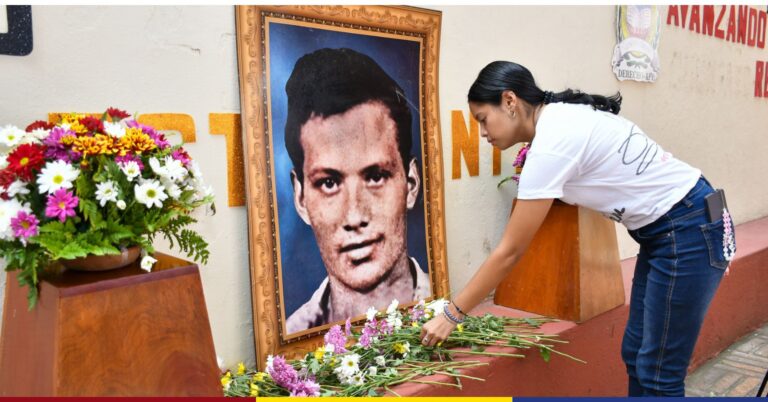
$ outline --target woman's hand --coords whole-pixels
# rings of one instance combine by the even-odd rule
[[[451,333],[456,326],[456,324],[448,319],[444,314],[437,314],[435,317],[423,325],[421,332],[421,343],[425,346],[433,346],[445,340]]]

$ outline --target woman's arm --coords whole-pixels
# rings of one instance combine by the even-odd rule
[[[456,305],[465,312],[469,311],[482,301],[507,275],[511,269],[520,259],[544,220],[552,204],[553,199],[541,199],[539,200],[517,200],[511,216],[508,222],[501,240],[497,246],[471,279],[466,286],[453,300]],[[422,340],[426,339],[425,345],[433,345],[447,338],[455,326],[448,318],[440,314],[425,324],[422,329]],[[462,317],[453,306],[449,306],[451,313],[457,317]]]

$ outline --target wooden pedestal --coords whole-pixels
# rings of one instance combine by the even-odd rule
[[[7,277],[0,349],[0,396],[221,396],[218,368],[198,268],[194,263],[157,253],[158,261],[150,273],[141,270],[137,262],[131,266],[113,271],[90,273],[69,271],[41,280],[39,302],[35,309],[28,311],[26,296],[28,289],[19,287],[15,271]]]
[[[596,212],[582,207],[572,206],[556,200],[553,204],[543,224],[523,257],[496,289],[494,300],[496,304],[570,321],[581,322],[613,308],[624,304],[624,291],[614,223]]]

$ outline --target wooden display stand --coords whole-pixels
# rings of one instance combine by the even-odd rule
[[[0,348],[0,396],[222,396],[216,357],[197,265],[157,252],[158,261],[149,273],[140,269],[138,261],[131,266],[111,271],[93,273],[66,271],[41,280],[39,302],[33,310],[29,312],[26,297],[28,289],[18,285],[16,271],[7,276]]]
[[[500,305],[566,320],[581,322],[623,304],[625,296],[614,223],[596,212],[582,207],[577,207],[555,200],[545,220],[522,258],[496,289],[494,302]]]

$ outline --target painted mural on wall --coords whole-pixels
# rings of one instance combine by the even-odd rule
[[[617,7],[616,25],[617,39],[617,44],[614,50],[612,62],[613,71],[619,81],[630,80],[645,82],[656,82],[659,70],[659,59],[658,52],[660,24],[660,14],[657,6],[645,5],[625,5]]]
[[[32,31],[31,6],[4,6],[0,5],[4,12],[0,13],[0,17],[5,19],[3,26],[7,28],[0,31],[0,55],[5,55],[24,56],[30,54],[33,48]]]

